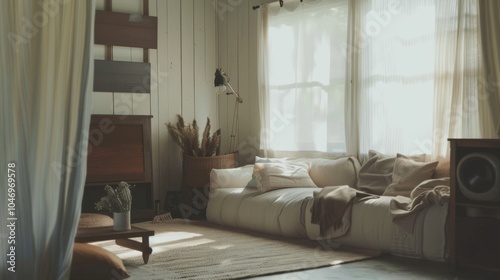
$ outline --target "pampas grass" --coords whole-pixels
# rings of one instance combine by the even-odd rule
[[[181,147],[183,153],[190,156],[199,157],[209,157],[218,155],[218,150],[220,143],[220,128],[211,135],[210,134],[211,125],[210,123],[210,119],[208,118],[202,134],[201,144],[199,138],[199,128],[195,119],[191,124],[186,125],[182,116],[177,113],[177,124],[167,123],[166,125],[169,133],[173,139],[173,141]]]

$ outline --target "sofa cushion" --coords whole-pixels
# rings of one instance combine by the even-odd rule
[[[93,279],[97,280],[101,279],[105,280],[112,279],[124,279],[130,277],[121,259],[111,252],[94,245],[82,243],[75,243],[74,245],[70,276],[70,280],[86,279]]]
[[[424,161],[424,155],[415,155],[408,157],[398,153],[397,156],[389,156],[373,150],[369,150],[369,159],[359,170],[357,186],[359,190],[378,195],[382,195],[388,186],[392,183],[394,166],[395,161],[397,157],[403,157],[410,158],[417,161]]]
[[[357,175],[360,168],[359,161],[354,157],[343,157],[335,159],[317,158],[306,158],[289,160],[289,162],[304,162],[310,164],[309,176],[318,187],[335,186],[346,185],[355,188],[357,184]]]
[[[210,189],[213,190],[220,188],[242,188],[248,185],[252,178],[253,168],[253,164],[240,167],[224,169],[212,169],[210,173]]]
[[[360,167],[359,161],[354,157],[344,157],[332,159],[324,158],[266,158],[256,157],[256,163],[285,163],[289,162],[294,163],[306,163],[310,165],[309,174],[310,177],[317,187],[322,187],[331,186],[348,185],[355,188],[357,184],[358,174]]]
[[[440,157],[437,159],[439,162],[434,172],[433,177],[434,179],[441,178],[450,177],[450,160],[445,158]]]
[[[391,183],[384,192],[383,195],[388,196],[403,196],[410,197],[412,190],[425,180],[431,179],[431,178],[439,161],[429,162],[417,162],[411,159],[403,157],[399,157],[395,159],[393,175]]]
[[[260,191],[264,192],[276,189],[296,187],[317,187],[309,176],[309,165],[301,162],[287,163],[255,163],[253,174],[255,176],[257,183],[257,187]]]

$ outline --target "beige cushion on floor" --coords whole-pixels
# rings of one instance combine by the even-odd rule
[[[79,221],[78,228],[87,228],[98,227],[113,226],[113,219],[107,215],[94,213],[82,213]]]
[[[88,280],[90,279],[95,280],[124,279],[130,277],[121,259],[119,258],[113,253],[97,246],[83,243],[75,243],[74,246],[72,263],[71,265],[70,280]]]

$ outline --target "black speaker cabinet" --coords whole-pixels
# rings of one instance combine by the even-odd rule
[[[467,268],[478,269],[500,274],[500,139],[449,139],[450,143],[450,185],[451,183],[449,218],[449,256],[450,262],[460,268]]]

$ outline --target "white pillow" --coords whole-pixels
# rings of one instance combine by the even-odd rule
[[[210,176],[210,189],[213,190],[220,188],[243,188],[249,183],[252,178],[253,164],[249,164],[242,167],[233,168],[225,169],[212,169]]]
[[[281,188],[302,187],[317,187],[309,176],[309,165],[305,163],[296,162],[298,163],[255,163],[254,167],[253,174],[256,179],[258,189],[263,192]]]

